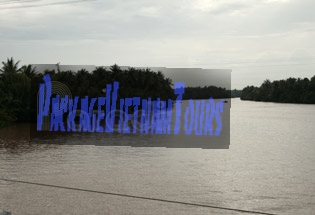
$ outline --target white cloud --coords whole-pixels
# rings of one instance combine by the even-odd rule
[[[152,6],[150,7],[144,7],[140,8],[139,13],[139,15],[153,17],[159,17],[161,14],[160,8],[156,7],[152,7]]]
[[[315,67],[311,64],[305,64],[305,68],[289,66],[259,67],[258,61],[265,61],[272,60],[279,64],[284,64],[279,59],[301,56],[306,58],[315,52],[315,47],[313,39],[315,35],[315,4],[312,0],[290,1],[263,0],[254,2],[247,0],[230,1],[198,0],[194,1],[182,0],[164,0],[153,2],[144,0],[122,1],[101,0],[97,1],[79,4],[8,9],[0,9],[0,59],[4,60],[11,56],[25,63],[52,63],[61,62],[67,64],[85,64],[110,65],[114,63],[129,66],[168,66],[218,68],[233,68],[233,75],[232,84],[240,88],[248,84],[260,82],[263,77],[285,78],[289,73],[305,76],[310,76],[315,73]],[[225,64],[214,64],[217,62],[229,62]],[[274,69],[282,72],[272,72]],[[44,2],[54,2],[50,0]]]

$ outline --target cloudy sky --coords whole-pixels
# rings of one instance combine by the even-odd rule
[[[232,69],[232,88],[241,89],[248,85],[259,85],[267,78],[271,80],[284,79],[291,77],[311,77],[315,75],[315,0],[219,0],[161,0],[157,1],[139,0],[96,0],[92,1],[48,0],[0,0],[0,60],[4,61],[11,56],[17,60],[21,60],[21,64],[50,64],[60,62],[61,65],[112,65],[116,63],[122,66],[147,67],[167,67],[217,69]]]

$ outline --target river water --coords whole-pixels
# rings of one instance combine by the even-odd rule
[[[0,174],[1,178],[98,191],[208,205],[278,214],[315,214],[315,105],[263,103],[232,99],[230,127],[230,149],[205,149],[148,147],[104,146],[87,145],[86,141],[97,143],[102,137],[92,134],[81,136],[74,135],[58,139],[59,143],[65,141],[73,143],[67,145],[46,143],[36,144],[29,144],[29,125],[21,124],[0,130]],[[0,181],[0,208],[9,211],[14,215],[48,215],[65,214],[69,215],[100,214],[155,214],[247,214],[241,212],[141,199],[43,186],[6,181]],[[102,138],[113,138],[116,142],[128,140],[124,137],[106,135]],[[146,141],[157,141],[152,138]]]

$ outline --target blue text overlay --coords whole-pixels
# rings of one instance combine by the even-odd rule
[[[50,76],[48,74],[43,77],[45,83],[40,85],[39,90],[37,120],[37,130],[42,132],[43,128],[44,118],[49,118],[49,131],[76,132],[106,132],[111,133],[115,131],[119,133],[163,134],[172,134],[176,135],[180,133],[182,120],[183,122],[185,135],[190,135],[219,136],[222,129],[222,124],[221,115],[224,109],[224,100],[216,102],[211,98],[204,100],[188,100],[188,106],[183,109],[184,113],[182,117],[182,96],[185,91],[185,84],[182,82],[174,82],[174,94],[177,96],[174,102],[171,98],[164,102],[159,98],[153,101],[151,98],[143,99],[139,97],[127,98],[120,98],[118,101],[118,93],[119,83],[107,84],[106,89],[106,97],[89,98],[88,96],[81,98],[77,97],[71,98],[67,95],[63,97],[57,94],[52,98],[52,84]],[[76,123],[76,117],[79,117],[79,123]],[[68,117],[64,121],[64,115]],[[128,112],[132,109],[132,113]]]

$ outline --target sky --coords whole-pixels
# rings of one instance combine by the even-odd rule
[[[244,0],[196,0],[192,1],[184,0],[161,0],[157,1],[139,0],[94,0],[90,1],[78,0],[0,0],[0,61],[5,61],[9,56],[21,61],[20,65],[31,64],[87,65],[106,66],[116,64],[120,66],[145,67],[189,68],[213,69],[231,69],[231,88],[241,89],[249,85],[260,86],[264,80],[278,80],[292,77],[299,78],[312,78],[315,74],[315,0],[258,0],[254,1]],[[194,78],[201,75],[195,73],[192,72]]]

